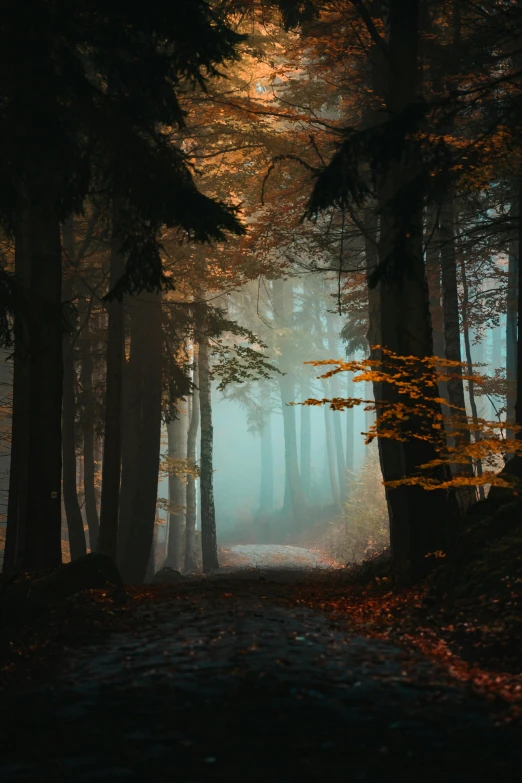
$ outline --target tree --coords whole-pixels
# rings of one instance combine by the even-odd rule
[[[157,230],[164,224],[179,227],[201,241],[241,230],[232,210],[198,193],[183,154],[169,142],[168,126],[184,124],[177,90],[181,77],[191,83],[203,83],[224,61],[233,57],[240,38],[201,0],[166,10],[162,3],[124,7],[119,3],[50,4],[34,2],[29,20],[18,8],[5,15],[2,31],[3,87],[5,98],[0,119],[0,131],[4,152],[2,174],[2,220],[12,232],[16,224],[25,226],[29,287],[28,352],[30,365],[29,392],[19,392],[31,400],[27,485],[32,488],[21,526],[26,526],[25,566],[31,569],[60,564],[60,512],[62,346],[60,222],[82,209],[93,184],[125,200],[115,232],[119,243],[118,252],[125,261],[125,272],[115,280],[114,296],[164,285]],[[98,548],[116,555],[116,491],[105,491]],[[116,445],[108,447],[106,481],[120,470]],[[39,461],[44,453],[48,455],[42,470]],[[110,370],[117,387],[117,369]],[[9,523],[17,524],[18,514]],[[143,78],[145,60],[147,79]]]
[[[203,301],[196,305],[198,310],[197,319],[198,370],[199,388],[199,403],[201,426],[200,469],[201,529],[203,572],[208,573],[219,568],[217,551],[216,522],[213,485],[213,439],[210,366],[208,326],[206,305]]]
[[[185,553],[183,546],[185,536],[186,488],[186,483],[183,476],[178,472],[173,470],[173,465],[170,466],[168,482],[168,522],[167,545],[165,565],[179,571],[184,567]],[[169,461],[178,460],[182,461],[186,459],[186,455],[188,432],[188,411],[178,410],[178,415],[176,419],[167,422],[168,452]]]
[[[318,177],[307,214],[312,215],[334,204],[347,209],[364,201],[368,189],[360,173],[361,158],[365,156],[373,168],[380,220],[379,265],[370,283],[379,287],[382,346],[401,356],[427,357],[433,354],[432,338],[422,245],[422,203],[424,182],[416,143],[411,136],[418,128],[423,113],[418,66],[419,42],[419,3],[391,0],[386,21],[386,39],[380,37],[373,25],[370,32],[385,52],[384,99],[387,113],[382,123],[367,130],[349,133],[323,174]],[[433,501],[419,486],[401,487],[387,491],[390,520],[392,554],[397,563],[416,576],[422,575],[427,565],[426,554],[444,547],[444,521],[450,514],[446,497],[441,491]],[[381,465],[385,481],[393,481],[415,471],[417,467],[435,458],[435,452],[429,443],[413,439],[401,443],[381,440]],[[391,404],[396,393],[388,383],[382,389],[382,400]],[[436,411],[438,403],[433,399],[432,405]]]

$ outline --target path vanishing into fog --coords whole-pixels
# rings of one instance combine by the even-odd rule
[[[110,633],[100,634],[98,626],[85,615],[95,631],[62,647],[63,621],[58,616],[49,632],[49,667],[31,688],[13,684],[2,696],[2,713],[10,718],[1,733],[0,774],[1,781],[57,781],[80,783],[127,781],[197,783],[209,781],[268,781],[275,783],[334,780],[351,781],[516,781],[522,769],[522,753],[516,726],[495,720],[492,704],[454,681],[433,662],[385,640],[366,637],[346,619],[342,623],[323,611],[326,585],[330,596],[345,589],[341,575],[318,568],[242,568],[206,577],[193,577],[179,583],[130,590],[130,601],[122,609],[108,603],[106,623],[115,623]],[[71,622],[84,629],[77,616],[86,598],[71,599]]]
[[[305,548],[287,545],[241,544],[237,544],[221,550],[220,559],[221,565],[229,569],[253,568],[280,569],[311,569],[316,568],[323,569],[331,567],[331,562],[323,553]]]

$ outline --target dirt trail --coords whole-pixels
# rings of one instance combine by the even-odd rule
[[[22,692],[18,688],[4,692],[2,712],[10,719],[1,734],[0,781],[63,781],[69,783],[129,781],[200,783],[215,781],[267,781],[281,783],[335,779],[354,781],[514,781],[521,779],[522,753],[518,727],[497,724],[491,705],[462,686],[448,684],[447,674],[432,663],[391,643],[357,635],[348,624],[340,626],[319,609],[322,573],[285,570],[244,570],[150,589],[149,597],[133,603],[126,627],[94,645],[78,645],[64,653],[61,671],[49,674],[49,681]],[[300,586],[317,580],[318,610],[299,604]]]
[[[235,570],[239,568],[251,568],[274,569],[279,570],[288,568],[296,570],[301,569],[323,569],[332,567],[332,562],[321,552],[305,548],[287,545],[241,544],[237,544],[226,549],[222,549],[220,553],[220,562],[223,567]]]

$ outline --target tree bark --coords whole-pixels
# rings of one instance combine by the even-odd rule
[[[74,348],[76,328],[75,323],[70,322],[63,336],[63,395],[62,418],[62,481],[64,506],[67,524],[71,560],[75,560],[87,553],[84,525],[77,490],[76,418],[77,409],[76,392],[77,381],[75,365]],[[70,263],[76,261],[73,224],[71,218],[63,224],[62,235],[64,252]],[[74,280],[66,264],[64,269],[63,296],[65,305],[73,300],[75,289]]]
[[[346,412],[346,468],[349,477],[353,475],[355,467],[355,421],[354,408],[349,408]],[[347,373],[347,398],[354,398],[354,388],[353,373]]]
[[[168,492],[169,505],[167,539],[167,548],[165,566],[173,568],[180,571],[184,566],[183,536],[185,524],[186,506],[186,484],[181,475],[169,474],[168,481],[169,494]],[[168,458],[173,459],[186,459],[186,454],[188,429],[186,425],[187,421],[187,414],[183,411],[178,411],[178,418],[167,423],[168,449]]]
[[[288,404],[295,400],[295,383],[288,361],[287,352],[288,346],[287,339],[283,336],[280,347],[281,355],[279,368],[283,374],[278,374],[278,381],[282,408],[284,432],[285,452],[285,475],[286,489],[285,493],[290,499],[295,527],[299,530],[305,519],[306,507],[299,469],[295,407]],[[284,283],[282,279],[273,280],[273,293],[275,316],[279,324],[285,328],[289,326],[286,310]]]
[[[469,295],[464,257],[461,256],[460,263],[463,292],[462,314],[464,342],[466,355],[467,373],[471,378],[473,375],[473,367],[468,312]],[[472,379],[468,381],[468,391],[473,422],[476,423],[478,419],[478,414],[475,393],[475,385]],[[480,478],[482,475],[482,463],[480,459],[475,460],[477,474]],[[482,438],[478,427],[473,431],[474,441],[477,442]],[[478,490],[479,497],[482,501],[485,497],[484,487],[479,485]]]
[[[516,225],[509,243],[508,262],[507,303],[506,328],[506,380],[507,384],[506,417],[508,425],[516,422],[517,384],[517,327],[519,276],[520,239],[517,227],[519,208],[519,201],[518,194],[514,195],[511,215]],[[513,439],[514,435],[513,430],[508,429],[507,437]]]
[[[209,344],[208,337],[205,331],[204,318],[202,323],[200,322],[198,330],[198,360],[200,395],[201,433],[200,482],[202,557],[203,561],[203,572],[208,573],[219,568],[217,549],[216,524],[213,485],[213,438]],[[206,315],[206,306],[202,305],[203,311]]]
[[[76,375],[73,350],[72,333],[66,333],[63,340],[64,380],[62,425],[63,429],[63,497],[68,530],[71,560],[75,560],[85,555],[87,551],[83,520],[77,493],[76,444]]]
[[[346,465],[342,434],[341,423],[342,413],[329,410],[334,436],[335,449],[339,494],[341,505],[346,499],[347,482]],[[328,350],[331,358],[335,358],[335,356],[338,352],[338,347],[333,322],[332,313],[327,313],[327,328]],[[329,384],[332,398],[336,398],[340,397],[339,376],[335,375],[330,379]]]
[[[133,299],[133,305],[136,309],[136,328],[137,354],[140,358],[138,370],[140,394],[137,471],[137,481],[135,487],[132,511],[122,567],[122,578],[128,583],[141,583],[145,580],[153,541],[156,514],[161,435],[162,381],[162,321],[161,298],[159,294],[143,293]]]
[[[185,547],[185,573],[195,572],[197,565],[196,540],[197,500],[197,489],[196,478],[189,474],[187,478],[186,499],[186,524]],[[193,374],[193,382],[194,386],[191,409],[190,422],[187,437],[187,461],[196,466],[197,438],[200,420],[199,397],[199,378],[197,358],[196,359]]]
[[[55,213],[33,206],[28,207],[31,213],[30,239],[31,251],[29,333],[30,367],[30,395],[27,496],[25,523],[26,540],[23,567],[27,570],[40,570],[57,567],[61,564],[61,504],[62,436],[61,428],[63,377],[62,342],[63,338],[62,317],[62,261],[60,223]]]
[[[301,482],[304,494],[309,500],[311,497],[311,448],[312,442],[311,419],[311,410],[309,406],[302,405],[300,409],[300,462],[299,466]],[[301,384],[301,403],[312,396],[309,372],[306,367],[303,370],[303,376]]]
[[[105,427],[104,431],[100,523],[97,551],[107,555],[116,560],[117,554],[121,467],[122,397],[124,355],[124,313],[122,301],[112,300],[108,305],[107,352]],[[111,290],[123,275],[125,268],[125,260],[120,252],[118,230],[118,209],[114,204],[111,255],[110,284]]]
[[[441,264],[445,357],[451,361],[462,363],[458,289],[454,205],[450,194],[443,203],[441,208],[439,232],[441,247]],[[451,368],[447,384],[448,396],[452,408],[451,413],[455,428],[459,426],[457,422],[466,420],[466,408],[464,388],[462,377],[462,366]],[[461,443],[469,443],[470,439],[469,429],[465,426],[459,429],[459,439]]]
[[[324,405],[324,413],[326,444],[326,452],[333,503],[339,512],[341,508],[341,496],[338,481],[338,475],[336,471],[336,463],[334,451],[334,440],[332,430],[332,420],[330,415],[330,411],[327,405]],[[324,382],[325,394],[326,397],[330,396],[328,386]]]
[[[274,504],[274,482],[273,455],[271,415],[270,412],[266,417],[261,434],[261,471],[260,502],[259,506],[261,514],[268,515],[273,514]]]
[[[139,480],[138,467],[141,418],[141,408],[143,389],[143,364],[146,360],[144,353],[147,349],[141,336],[142,320],[139,300],[134,297],[127,297],[124,304],[124,317],[128,315],[129,339],[128,352],[129,358],[124,361],[122,393],[121,470],[121,482],[119,508],[118,537],[118,561],[121,568],[126,556],[129,532],[131,528],[135,493]]]
[[[522,317],[522,270],[521,266],[522,244],[522,179],[518,185],[518,191],[516,219],[516,229],[518,237],[517,250],[517,312],[518,316],[517,343],[516,395],[515,414],[515,423],[522,428],[522,325],[521,321]],[[522,429],[516,432],[516,440],[522,440]]]
[[[440,217],[436,207],[430,206],[427,211],[426,226],[426,267],[428,284],[430,313],[433,333],[433,347],[434,355],[445,358],[444,316],[442,302],[441,263],[440,241],[438,227]]]
[[[29,353],[28,308],[26,312],[20,313],[15,321],[15,346],[13,362],[13,398],[11,438],[11,450],[7,515],[6,543],[4,553],[3,572],[7,574],[18,570],[25,553],[25,532],[26,504],[29,491],[27,456],[29,452],[30,420],[30,357]],[[27,304],[30,296],[31,240],[31,213],[27,205],[17,212],[15,232],[15,274],[18,282],[22,285]]]
[[[400,273],[383,277],[380,286],[380,305],[382,346],[400,356],[415,356],[421,359],[433,354],[432,334],[422,246],[422,199],[415,195],[415,205],[411,204],[399,214],[403,201],[398,196],[411,186],[418,172],[410,156],[392,161],[378,183],[380,221],[379,264],[388,266],[394,258]],[[450,516],[447,494],[441,491],[428,492],[417,486],[403,486],[395,489],[387,489],[392,557],[399,568],[412,578],[420,578],[430,566],[426,554],[445,548],[445,527]],[[387,25],[387,45],[388,61],[386,95],[387,110],[392,117],[400,116],[419,99],[418,54],[418,28],[419,0],[391,0]],[[380,451],[383,478],[388,481],[414,475],[421,465],[437,457],[437,452],[431,443],[409,437],[404,444],[381,438]],[[382,383],[383,401],[393,404],[399,402],[398,395],[392,384]],[[410,427],[416,423],[413,416],[408,423]],[[441,407],[433,401],[434,411]]]
[[[90,548],[91,552],[96,551],[99,528],[99,523],[95,483],[95,453],[93,375],[92,347],[89,338],[88,330],[82,342],[81,371],[82,401],[82,411],[81,424],[83,440],[83,456],[84,464],[83,479],[85,503],[85,513],[88,527]]]
[[[266,413],[260,436],[261,456],[260,484],[259,507],[257,518],[257,522],[261,527],[261,538],[264,543],[269,543],[271,531],[271,519],[274,508],[274,477],[273,454],[272,431],[272,415],[270,410]]]

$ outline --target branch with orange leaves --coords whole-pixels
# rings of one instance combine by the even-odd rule
[[[401,356],[380,346],[372,346],[372,353],[381,357],[356,361],[330,360],[306,362],[315,367],[330,367],[320,378],[328,378],[342,372],[352,372],[354,383],[372,382],[382,393],[382,399],[371,400],[356,397],[324,399],[309,399],[300,404],[314,406],[328,404],[332,410],[341,411],[363,405],[376,413],[376,421],[365,434],[367,445],[376,439],[388,439],[404,442],[412,440],[425,440],[433,444],[438,458],[419,466],[419,473],[385,484],[389,488],[407,485],[418,485],[428,490],[447,489],[452,487],[494,485],[516,489],[513,478],[498,475],[499,459],[505,460],[507,454],[522,454],[522,441],[505,439],[506,422],[470,417],[465,410],[450,403],[438,393],[439,384],[453,378],[483,386],[490,379],[477,373],[469,374],[466,364],[434,356],[425,357]],[[434,469],[446,465],[453,465],[454,473],[450,479],[444,480],[434,478]],[[469,465],[478,465],[480,460],[490,468],[481,475],[474,475],[469,472]],[[472,432],[473,440],[460,437],[464,431]],[[509,424],[509,430],[518,433],[522,428]],[[459,466],[468,466],[468,471],[459,472]]]

